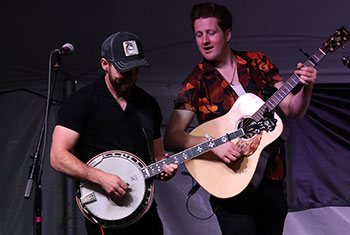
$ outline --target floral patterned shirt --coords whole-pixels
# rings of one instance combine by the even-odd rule
[[[233,89],[214,66],[208,61],[203,59],[193,70],[183,83],[174,102],[174,109],[179,109],[190,110],[196,113],[199,124],[203,123],[226,114],[231,108],[238,98],[238,96]],[[267,56],[258,52],[253,52],[233,51],[237,62],[237,70],[240,83],[246,92],[252,93],[258,96],[265,101],[275,92],[274,86],[277,82],[282,81],[278,70]],[[283,164],[280,157],[270,158],[267,169],[268,178],[275,179],[283,179]]]

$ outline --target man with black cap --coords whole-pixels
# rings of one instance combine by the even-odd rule
[[[108,37],[102,44],[101,57],[101,66],[105,73],[102,79],[98,79],[93,83],[81,89],[66,100],[60,110],[57,123],[53,133],[51,149],[51,165],[56,170],[80,181],[99,185],[104,191],[108,198],[123,199],[130,191],[129,183],[119,175],[112,174],[86,164],[93,157],[110,150],[121,150],[135,155],[148,165],[154,160],[158,161],[167,157],[164,151],[160,132],[161,116],[159,105],[155,99],[135,84],[140,74],[140,67],[145,67],[149,65],[144,57],[141,41],[136,35],[128,32],[118,32]],[[137,234],[140,230],[152,234],[163,234],[162,224],[157,213],[156,203],[153,202],[145,214],[139,219],[132,221],[131,225],[117,229],[103,228],[98,222],[92,223],[86,219],[86,226],[88,234]],[[177,164],[166,164],[162,166],[163,172],[158,176],[162,180],[168,180],[177,172]]]

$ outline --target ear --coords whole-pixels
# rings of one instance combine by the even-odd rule
[[[231,39],[231,35],[232,37],[231,32],[231,30],[229,29],[228,28],[225,32],[225,36],[226,42],[229,42]]]
[[[107,72],[108,70],[109,72],[109,68],[110,64],[105,58],[101,58],[100,62],[101,64],[102,69]]]

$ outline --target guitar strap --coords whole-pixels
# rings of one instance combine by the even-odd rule
[[[147,116],[145,112],[140,108],[138,108],[138,115],[139,119],[142,129],[144,135],[146,139],[147,147],[150,159],[151,164],[152,163],[155,161],[154,154],[153,141],[154,137],[154,133],[153,122],[149,116]]]

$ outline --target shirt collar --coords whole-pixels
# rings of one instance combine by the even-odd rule
[[[215,67],[212,63],[212,62],[204,58],[202,58],[202,59],[198,65],[199,69],[205,74],[213,73],[218,70]],[[231,49],[233,53],[236,58],[236,61],[238,61],[238,59],[243,60],[238,56],[239,52],[235,51],[236,50]],[[237,65],[238,67],[240,63],[237,63]]]

